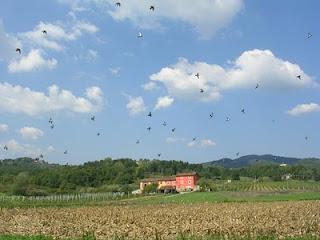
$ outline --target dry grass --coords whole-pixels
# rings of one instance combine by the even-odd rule
[[[151,205],[145,206],[139,205],[69,208],[60,209],[56,208],[18,209],[0,209],[0,234],[12,234],[35,235],[40,234],[66,238],[81,236],[85,232],[94,232],[98,239],[112,238],[116,235],[133,238],[152,239],[157,235],[163,239],[175,239],[180,233],[202,236],[209,234],[235,235],[244,236],[248,235],[269,234],[279,236],[302,236],[307,234],[320,235],[320,201],[308,201],[304,202],[283,202],[261,203],[232,203],[210,204]]]

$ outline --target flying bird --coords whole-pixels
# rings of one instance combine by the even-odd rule
[[[121,5],[120,1],[119,3],[118,1],[116,4],[117,7],[120,7]]]
[[[192,141],[196,141],[196,137],[193,137]]]
[[[46,35],[47,35],[47,31],[46,30],[42,30],[42,33]]]
[[[51,124],[53,124],[53,120],[50,116],[50,118],[48,122]]]
[[[226,119],[227,122],[231,120],[228,116]]]
[[[237,151],[236,156],[239,156],[240,153],[238,152]]]
[[[93,121],[95,121],[95,116],[92,116],[90,119]]]
[[[8,147],[6,145],[3,147],[5,151],[8,151]]]
[[[151,131],[151,127],[148,127],[147,130],[150,131]]]
[[[152,113],[150,111],[148,115],[146,116],[151,117],[152,117]]]
[[[136,142],[136,144],[139,144],[140,142],[139,138]]]
[[[245,114],[245,110],[244,108],[240,111],[244,114]]]
[[[167,126],[167,122],[163,122],[162,124],[163,126]]]
[[[301,80],[301,75],[297,75],[296,77]]]
[[[68,151],[66,150],[65,149],[64,154],[68,154]]]
[[[214,112],[210,113],[209,117],[210,115],[210,118],[212,118],[214,117],[214,113],[212,113]]]
[[[16,52],[20,54],[21,54],[21,49],[20,48],[16,48]]]
[[[200,78],[200,74],[198,73],[196,73],[195,76],[196,77],[199,79]]]
[[[308,140],[308,136],[305,136],[305,140],[307,141]]]
[[[259,84],[257,84],[255,88],[256,89],[258,89],[259,88]]]
[[[44,158],[44,155],[42,154],[41,153],[39,157],[41,158]]]
[[[144,37],[142,36],[144,35],[140,32],[139,32],[137,37],[140,38]]]
[[[98,136],[102,135],[98,132],[97,135]]]
[[[312,36],[312,35],[309,31],[307,34],[307,39],[311,38]]]
[[[155,7],[154,6],[150,6],[150,8],[149,9],[153,11],[155,10]]]
[[[51,124],[50,128],[52,129],[56,126],[54,124]]]
[[[174,128],[170,131],[175,132],[176,128]]]
[[[200,89],[200,93],[204,93],[204,90],[202,89]]]

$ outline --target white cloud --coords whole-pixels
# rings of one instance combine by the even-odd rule
[[[309,113],[316,112],[320,112],[320,105],[315,103],[311,103],[307,104],[299,104],[292,109],[286,112],[290,115],[295,116],[296,116]]]
[[[9,72],[13,73],[18,72],[27,72],[35,70],[39,70],[43,68],[46,68],[51,69],[55,68],[57,64],[57,60],[56,59],[52,59],[46,60],[42,57],[41,51],[38,49],[32,49],[27,56],[24,56],[17,60],[14,60],[10,62],[8,66]]]
[[[200,145],[203,147],[209,147],[216,146],[216,144],[213,140],[207,139],[203,139],[202,141],[201,139]]]
[[[203,147],[203,148],[216,146],[216,144],[213,140],[209,139],[204,139],[200,140],[200,142],[196,141],[191,141],[186,145],[191,148],[192,147],[198,146]]]
[[[34,140],[38,139],[38,138],[43,136],[44,134],[42,130],[32,127],[24,127],[19,130],[19,131],[22,137],[26,139],[30,139]]]
[[[19,85],[14,86],[8,83],[0,83],[0,111],[3,111],[17,113],[23,113],[29,115],[35,115],[43,113],[59,111],[70,111],[78,113],[87,113],[99,111],[103,106],[102,100],[103,94],[100,88],[96,87],[91,87],[86,90],[86,95],[88,98],[74,96],[72,92],[67,90],[60,90],[57,85],[53,85],[48,88],[48,95],[42,92],[33,91],[29,88],[25,88]]]
[[[162,108],[166,108],[170,106],[171,106],[174,101],[174,99],[168,96],[163,96],[165,97],[159,97],[157,100],[157,101],[156,105],[154,109],[157,110],[161,109]]]
[[[129,111],[129,114],[132,115],[137,115],[142,113],[146,111],[146,106],[145,106],[143,98],[141,96],[137,97],[133,97],[129,96],[129,101],[126,106]]]
[[[87,53],[87,59],[88,61],[92,61],[96,60],[98,56],[98,52],[94,50],[90,49],[89,49]]]
[[[207,39],[211,37],[219,30],[225,27],[229,24],[236,14],[240,12],[244,4],[242,0],[203,0],[199,1],[189,0],[175,0],[147,1],[133,0],[124,2],[120,8],[116,8],[114,0],[106,0],[104,1],[94,1],[104,7],[107,2],[107,10],[114,20],[121,21],[130,20],[135,25],[140,28],[151,29],[157,28],[163,29],[162,20],[172,20],[186,23],[194,27],[195,29],[201,37]],[[150,5],[155,5],[155,11],[150,13],[149,9]]]
[[[231,89],[254,89],[258,82],[261,89],[275,89],[296,88],[315,85],[311,77],[304,73],[302,69],[296,64],[278,58],[269,50],[262,50],[256,49],[244,52],[228,67],[224,67],[214,64],[209,64],[205,62],[198,62],[190,63],[186,58],[180,58],[176,64],[170,67],[163,68],[157,73],[150,75],[151,82],[158,82],[163,84],[166,88],[169,95],[180,98],[191,99],[197,99],[203,101],[218,101],[222,96],[222,92]],[[194,74],[200,73],[199,80]],[[297,79],[297,75],[302,75],[301,79]],[[204,89],[204,93],[200,93],[200,89]]]
[[[6,33],[4,27],[3,22],[0,18],[0,61],[9,61],[15,57],[17,53],[15,52],[16,48],[20,48],[22,47],[22,43],[14,36],[11,34]]]
[[[167,137],[166,140],[167,143],[172,143],[183,142],[186,140],[184,138],[174,137]]]
[[[145,91],[151,91],[157,88],[157,84],[154,82],[149,82],[143,85],[142,86]]]
[[[31,31],[20,33],[17,35],[26,41],[31,43],[33,45],[40,46],[38,47],[46,48],[57,51],[62,51],[64,48],[61,41],[72,41],[76,40],[85,33],[91,34],[96,33],[99,29],[94,25],[90,23],[81,21],[77,21],[74,23],[68,23],[63,22],[49,23],[41,22]],[[46,30],[47,34],[42,33],[43,30]]]
[[[9,128],[7,124],[0,124],[0,133],[3,132],[9,131],[8,130]]]
[[[120,67],[115,67],[117,68],[109,68],[109,72],[110,71],[112,75],[118,75],[120,71]]]
[[[9,141],[0,143],[0,147],[2,150],[5,145],[8,147],[8,151],[6,151],[6,156],[16,157],[18,156],[22,156],[37,157],[41,154],[45,155],[53,151],[55,149],[51,146],[50,146],[44,149],[41,148],[30,144],[24,144],[20,143],[14,139],[10,140]]]

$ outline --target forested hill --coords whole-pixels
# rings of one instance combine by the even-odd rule
[[[303,158],[286,157],[270,155],[271,154],[268,154],[264,155],[248,155],[233,159],[227,158],[223,158],[219,160],[204,163],[204,165],[219,166],[227,168],[238,168],[247,167],[253,165],[263,165],[278,164],[276,165],[283,164],[294,165],[298,164],[305,165],[309,165],[313,166],[318,165],[320,166],[320,159],[314,158],[307,158],[301,159]]]

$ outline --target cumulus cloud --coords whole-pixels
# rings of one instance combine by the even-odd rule
[[[156,1],[146,1],[134,0],[128,1],[119,8],[115,8],[113,0],[107,0],[103,1],[94,1],[103,6],[107,3],[108,12],[114,20],[119,21],[129,20],[136,26],[140,28],[151,29],[157,28],[163,29],[162,20],[166,21],[169,20],[177,21],[189,24],[196,30],[201,37],[207,39],[211,37],[219,30],[227,26],[244,5],[242,0],[203,0],[199,1],[189,0],[163,0],[155,2]],[[155,11],[151,13],[147,10],[152,4],[156,7]]]
[[[156,105],[154,109],[157,110],[161,109],[162,108],[166,108],[170,106],[171,106],[174,101],[174,99],[168,96],[163,96],[165,97],[159,97],[157,100],[157,101]]]
[[[37,157],[41,154],[45,155],[55,150],[54,149],[51,145],[46,148],[41,148],[30,144],[26,144],[20,143],[14,139],[11,139],[11,140],[4,142],[0,143],[0,147],[2,150],[4,146],[7,146],[8,147],[8,151],[6,152],[6,156],[8,156],[8,155],[12,157],[22,156]]]
[[[137,97],[133,97],[129,96],[129,101],[126,106],[129,111],[129,114],[132,115],[137,115],[142,113],[146,111],[146,106],[145,106],[143,98],[141,96]]]
[[[151,91],[157,88],[157,84],[154,82],[149,82],[147,83],[143,85],[142,84],[142,88],[146,91]]]
[[[287,112],[289,115],[296,116],[310,113],[315,112],[320,112],[320,104],[313,103],[310,103],[306,104],[299,104]]]
[[[243,52],[230,66],[226,67],[214,64],[209,64],[205,62],[198,62],[190,63],[186,58],[179,58],[178,62],[172,66],[163,68],[157,73],[150,75],[151,82],[155,82],[162,83],[166,88],[169,95],[180,98],[191,99],[197,99],[203,101],[218,101],[222,96],[222,92],[232,89],[253,89],[258,82],[261,89],[275,89],[296,88],[308,86],[315,84],[310,76],[303,72],[299,65],[281,59],[277,57],[269,50],[262,50],[256,49]],[[194,74],[200,73],[199,80]],[[201,89],[205,90],[202,94],[198,91]],[[301,75],[302,79],[298,79],[297,75]]]
[[[39,70],[45,68],[51,69],[55,68],[57,64],[57,60],[53,58],[48,60],[44,59],[40,50],[38,49],[32,49],[27,56],[24,56],[19,59],[14,60],[9,63],[8,68],[9,72],[13,73],[20,72],[27,72],[35,70]]]
[[[8,130],[9,128],[7,124],[0,124],[0,133],[3,132],[9,131]]]
[[[43,131],[37,128],[31,127],[24,127],[19,130],[19,131],[21,135],[24,139],[28,139],[35,140],[43,136],[44,135]]]
[[[100,88],[96,87],[91,87],[86,90],[86,94],[87,98],[81,97],[76,97],[71,91],[60,89],[57,85],[53,85],[48,88],[48,95],[42,92],[34,91],[29,88],[18,85],[12,85],[8,83],[0,83],[0,111],[3,111],[15,113],[23,113],[29,115],[35,115],[43,113],[59,111],[70,111],[78,113],[87,113],[99,111],[103,106],[102,97],[103,99],[103,94]]]
[[[13,35],[5,32],[3,21],[0,18],[0,61],[5,61],[7,62],[14,58],[16,55],[15,49],[17,48],[21,48],[22,47],[22,43]]]
[[[76,40],[80,37],[85,33],[91,34],[95,33],[99,30],[98,27],[88,22],[78,21],[71,24],[70,23],[58,22],[54,23],[46,22],[41,22],[31,31],[20,33],[17,35],[22,39],[32,44],[33,45],[57,51],[61,51],[65,48],[62,43],[64,41],[72,41]],[[43,29],[47,31],[47,35],[42,33]]]

